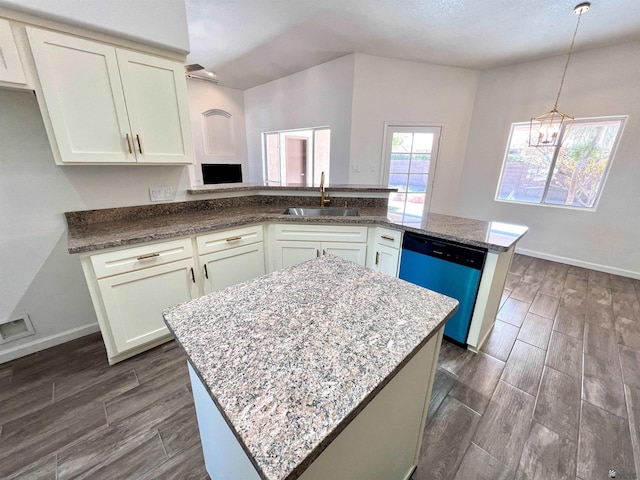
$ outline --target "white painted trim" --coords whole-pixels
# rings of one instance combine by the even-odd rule
[[[588,262],[566,257],[516,247],[516,253],[552,261],[563,263],[570,265],[594,270],[612,274],[636,279],[640,280],[640,272],[636,272],[619,268]]]
[[[0,352],[0,364],[64,343],[100,331],[99,325],[96,323],[87,325],[68,330],[23,344],[18,345],[10,349]]]

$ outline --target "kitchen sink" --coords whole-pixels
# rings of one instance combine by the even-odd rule
[[[302,207],[290,207],[283,213],[288,215],[305,216],[359,216],[358,210],[354,208],[324,208]]]

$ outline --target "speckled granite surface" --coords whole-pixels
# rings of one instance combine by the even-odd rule
[[[454,312],[459,302],[453,299],[360,266],[332,255],[327,255],[191,301],[164,311],[165,321],[187,354],[191,363],[263,477],[270,480],[297,478],[304,470],[427,341]]]
[[[501,251],[505,251],[527,233],[527,227],[499,222],[493,222],[439,214],[435,213],[430,213],[418,222],[404,219],[391,222],[395,224],[403,226],[404,230],[435,237],[444,240],[448,240],[462,244]]]
[[[65,213],[68,226],[68,253],[79,253],[197,234],[261,222],[282,222],[380,225],[405,230],[467,245],[499,251],[507,251],[526,233],[527,227],[455,217],[431,213],[419,223],[403,219],[396,219],[396,215],[386,210],[386,199],[374,198],[332,197],[332,206],[342,206],[346,200],[350,207],[358,208],[360,217],[301,217],[282,214],[287,207],[304,206],[317,206],[318,199],[313,197],[270,196],[252,196],[160,204]]]

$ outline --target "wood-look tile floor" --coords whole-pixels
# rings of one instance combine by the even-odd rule
[[[174,341],[112,366],[108,365],[102,337],[97,333],[14,361],[0,365],[0,479],[7,479],[161,479],[209,479],[204,466],[185,357]]]
[[[480,353],[473,355],[445,341],[442,346],[418,470],[414,480],[438,479],[603,480],[614,474],[616,479],[636,479],[640,470],[640,281],[516,254],[511,267],[495,326]]]
[[[609,469],[615,470],[617,479],[635,479],[640,466],[640,281],[624,278],[524,256],[515,255],[494,329],[480,353],[475,354],[443,342],[419,464],[414,480],[441,479],[531,480],[546,479],[598,480],[609,478]],[[173,341],[114,366],[108,366],[101,337],[96,334],[0,365],[0,478],[15,479],[197,479],[206,478],[185,358]]]

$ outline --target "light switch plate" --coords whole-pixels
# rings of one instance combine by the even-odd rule
[[[165,201],[169,201],[173,200],[173,192],[171,186],[158,186],[156,187],[150,187],[149,190],[150,196],[150,200],[153,202]]]

